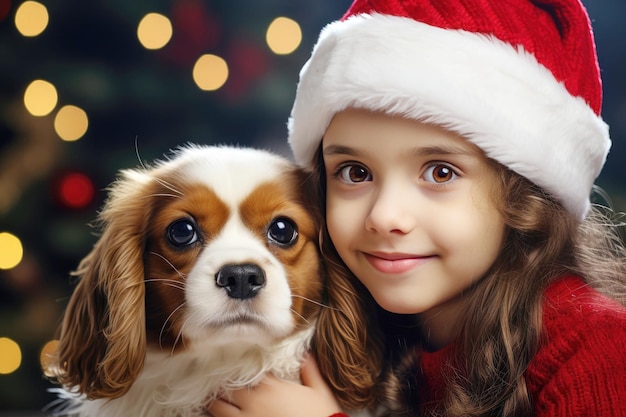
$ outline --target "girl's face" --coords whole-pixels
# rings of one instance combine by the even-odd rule
[[[326,131],[322,144],[327,183],[327,225],[330,236],[339,254],[349,268],[368,289],[380,306],[391,312],[408,314],[425,313],[424,317],[433,316],[450,319],[458,317],[462,292],[484,275],[496,258],[502,245],[505,227],[503,219],[496,207],[492,196],[497,184],[496,172],[479,148],[455,134],[438,127],[380,113],[349,109],[336,115]]]

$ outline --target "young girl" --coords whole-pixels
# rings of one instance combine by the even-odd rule
[[[303,366],[303,386],[269,377],[263,384],[214,403],[208,411],[216,417],[247,416],[323,417],[382,404],[397,415],[456,416],[626,416],[626,250],[610,221],[588,199],[610,147],[608,128],[600,117],[601,87],[593,39],[587,15],[579,0],[452,0],[446,1],[356,0],[343,18],[324,29],[309,61],[303,69],[290,122],[290,143],[298,163],[311,167],[319,182],[327,223],[320,242],[328,267],[327,308],[322,310],[311,359]]]

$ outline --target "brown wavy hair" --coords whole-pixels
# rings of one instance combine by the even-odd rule
[[[495,161],[489,160],[499,174],[499,183],[492,196],[506,223],[505,239],[500,254],[485,276],[467,291],[465,314],[459,325],[458,362],[445,368],[446,388],[445,400],[441,408],[429,409],[420,402],[421,384],[418,367],[422,341],[419,322],[416,317],[395,315],[383,311],[375,302],[367,290],[341,261],[325,228],[321,231],[320,242],[328,273],[326,289],[326,307],[319,318],[314,347],[322,371],[344,409],[357,409],[385,404],[395,416],[532,416],[533,408],[523,373],[539,347],[541,327],[541,293],[552,281],[566,273],[579,275],[597,289],[626,304],[626,249],[616,229],[615,222],[595,206],[583,222],[578,221],[539,187]],[[326,182],[323,158],[318,149],[313,175],[319,184],[320,206],[325,209]]]

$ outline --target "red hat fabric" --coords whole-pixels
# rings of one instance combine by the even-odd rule
[[[602,88],[591,25],[583,5],[577,0],[355,0],[343,18],[323,28],[311,57],[302,69],[296,97],[289,122],[289,140],[297,162],[306,166],[313,165],[313,156],[334,114],[348,107],[356,107],[385,112],[441,125],[460,134],[477,145],[489,156],[534,182],[559,199],[569,211],[582,219],[588,210],[591,188],[604,163],[611,144],[607,126],[601,117]]]
[[[342,19],[362,13],[378,13],[411,18],[432,26],[448,29],[454,29],[490,35],[509,44],[521,46],[526,51],[534,55],[537,61],[551,71],[557,81],[562,81],[571,95],[583,97],[596,114],[600,114],[602,97],[601,81],[592,31],[587,14],[579,1],[564,0],[540,1],[510,0],[412,1],[365,0],[354,2]]]

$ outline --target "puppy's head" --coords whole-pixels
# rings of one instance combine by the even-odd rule
[[[147,344],[174,353],[198,343],[218,346],[229,343],[271,344],[308,325],[317,312],[321,289],[317,241],[319,226],[318,210],[311,201],[312,185],[308,185],[308,175],[281,157],[262,151],[242,148],[189,146],[180,150],[170,159],[148,169],[123,171],[111,188],[109,197],[99,217],[102,235],[77,270],[80,281],[69,302],[62,327],[56,363],[49,371],[64,385],[74,387],[91,398],[116,398],[125,393],[141,370]]]

